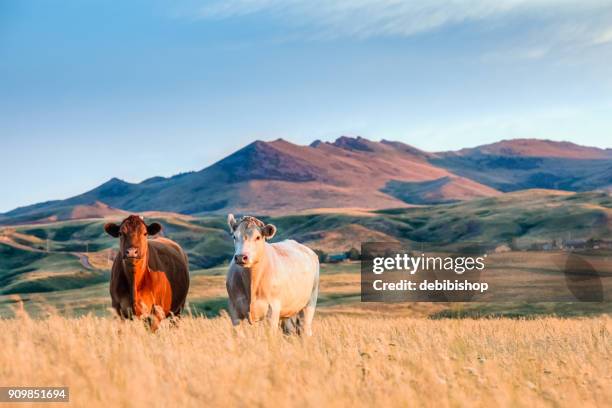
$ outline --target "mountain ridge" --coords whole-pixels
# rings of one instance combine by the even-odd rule
[[[603,149],[595,147],[585,146],[566,141],[554,141],[546,139],[529,139],[521,138],[519,139],[506,139],[493,143],[482,145],[472,148],[465,148],[455,152],[456,154],[461,155],[469,154],[475,152],[492,155],[505,156],[540,157],[562,158],[585,159],[612,159],[612,149]],[[451,152],[442,152],[445,153],[453,153]]]
[[[426,152],[405,143],[386,140],[374,141],[361,137],[342,136],[331,142],[315,141],[309,145],[298,145],[279,138],[270,142],[256,140],[203,169],[167,177],[153,176],[139,183],[130,183],[116,177],[82,194],[63,200],[55,200],[18,208],[0,215],[0,223],[49,218],[59,213],[67,214],[70,208],[101,203],[110,208],[136,212],[149,211],[167,211],[185,214],[200,214],[233,211],[268,213],[287,213],[316,208],[353,207],[376,209],[449,203],[499,195],[505,192],[536,188],[572,191],[610,190],[612,185],[612,150],[538,139],[514,139],[448,152]]]

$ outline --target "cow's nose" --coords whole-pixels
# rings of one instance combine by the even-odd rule
[[[138,248],[133,247],[126,249],[125,256],[127,258],[137,258],[139,253]]]
[[[239,255],[235,255],[235,262],[239,264],[244,264],[247,262],[248,258],[248,256],[246,255],[242,255],[243,254]]]

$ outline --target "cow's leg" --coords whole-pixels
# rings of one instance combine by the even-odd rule
[[[292,317],[288,317],[286,318],[282,318],[281,321],[281,326],[284,334],[287,335],[291,335],[295,333],[296,331],[296,325],[295,325]]]
[[[269,309],[268,320],[271,328],[275,330],[278,330],[278,326],[279,326],[281,306],[280,301],[277,300],[272,302],[269,305]]]
[[[159,321],[161,321],[165,319],[166,318],[166,314],[164,310],[161,306],[157,305],[154,305],[153,308],[153,313],[158,320]]]
[[[181,320],[183,311],[184,309],[184,302],[183,305],[179,308],[177,308],[175,312],[170,312],[169,316],[167,316],[168,319],[171,327],[175,328],[179,327],[179,324]]]
[[[244,327],[240,325],[244,319],[244,313],[242,313],[240,307],[240,302],[237,306],[231,299],[228,299],[228,310],[232,324],[233,329],[235,334],[240,338],[245,338]]]
[[[318,295],[319,283],[317,274],[317,278],[315,281],[309,302],[303,310],[301,316],[303,316],[303,332],[308,336],[312,336],[312,323],[314,316]]]
[[[117,310],[122,319],[132,319],[133,317],[133,312],[130,300],[128,296],[127,296],[120,298]]]
[[[150,313],[143,314],[144,320],[145,325],[153,332],[155,332],[159,329],[161,322],[165,317],[165,313],[162,307],[157,305],[153,305],[149,312]]]
[[[303,309],[297,313],[295,319],[296,319],[295,324],[296,322],[296,330],[297,334],[301,336],[303,332],[304,322],[304,311]]]
[[[307,305],[303,310],[303,331],[306,335],[307,336],[312,336],[312,321],[314,317],[315,310],[314,306]]]
[[[178,328],[181,320],[181,315],[179,314],[174,314],[169,317],[170,328]]]
[[[157,317],[153,314],[149,314],[143,319],[145,326],[148,329],[152,331],[150,332],[156,332],[159,327],[160,322]]]
[[[236,326],[240,324],[241,320],[239,317],[238,313],[235,306],[231,299],[229,299],[228,302],[228,309],[231,321],[233,326]]]

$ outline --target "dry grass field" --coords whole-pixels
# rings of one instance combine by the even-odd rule
[[[289,337],[270,332],[264,325],[245,326],[233,331],[226,315],[217,318],[187,317],[176,327],[165,326],[153,335],[139,321],[124,323],[108,317],[85,316],[77,318],[51,316],[44,319],[31,319],[23,312],[14,319],[0,319],[0,361],[2,385],[70,386],[71,405],[92,407],[147,406],[153,407],[230,406],[354,406],[544,406],[612,406],[612,319],[608,317],[573,319],[545,318],[529,320],[495,319],[433,319],[322,314],[315,319],[313,338]]]

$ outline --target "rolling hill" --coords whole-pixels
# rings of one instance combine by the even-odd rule
[[[263,218],[279,228],[275,241],[291,237],[317,250],[337,255],[368,241],[398,242],[407,248],[443,250],[476,250],[496,253],[498,248],[513,248],[510,257],[525,257],[524,249],[542,248],[543,243],[564,241],[609,240],[612,223],[612,198],[605,192],[572,193],[543,190],[528,190],[451,204],[420,206],[381,210],[328,210]],[[122,214],[106,215],[102,217],[0,227],[0,316],[10,316],[21,303],[33,315],[47,314],[49,308],[68,314],[107,314],[109,270],[119,242],[104,233],[102,225],[109,220],[121,220]],[[144,212],[147,222],[158,221],[164,226],[163,234],[179,243],[189,255],[192,284],[190,304],[194,312],[215,315],[226,305],[223,273],[233,251],[233,244],[227,229],[225,217],[221,215],[191,216],[166,212]],[[359,303],[359,263],[322,263],[322,291],[318,302],[322,308],[352,310],[356,313],[368,313],[368,307]],[[564,306],[545,307],[537,313],[609,313],[608,303],[594,305],[585,303],[575,308]],[[535,313],[533,307],[484,305],[474,309],[472,313],[515,313],[522,315]],[[554,252],[539,252],[547,267],[554,273]],[[416,310],[429,313],[452,313],[448,310],[415,305]],[[538,263],[535,272],[543,273]]]
[[[342,252],[368,241],[400,242],[406,245],[423,245],[434,244],[438,248],[476,243],[488,251],[500,245],[528,246],[533,243],[571,238],[584,240],[609,238],[612,225],[612,200],[609,194],[603,192],[573,193],[530,190],[452,204],[350,213],[322,213],[286,215],[263,218],[279,227],[276,240],[291,238],[328,253]],[[0,264],[0,288],[5,291],[16,286],[13,280],[33,271],[46,270],[46,266],[54,266],[59,257],[70,266],[69,270],[107,270],[118,241],[104,234],[103,225],[109,218],[97,218],[7,227],[0,227],[0,251],[4,260]],[[163,234],[178,242],[188,253],[192,269],[210,268],[228,261],[233,250],[233,244],[228,233],[224,216],[212,215],[195,217],[168,213],[147,213],[147,222],[158,221],[164,226]],[[87,256],[88,262],[79,262],[79,255]],[[121,220],[120,215],[109,219]]]
[[[0,224],[31,223],[116,215],[122,212],[164,211],[185,214],[212,214],[232,211],[276,215],[293,213],[318,208],[359,208],[368,210],[451,203],[485,197],[495,197],[504,192],[538,188],[572,191],[609,190],[612,185],[612,151],[575,145],[571,143],[529,139],[519,139],[451,152],[428,153],[403,143],[384,140],[376,142],[361,138],[340,137],[334,142],[315,141],[309,146],[296,145],[281,139],[270,142],[255,141],[203,170],[168,177],[154,177],[139,183],[130,183],[114,178],[86,193],[64,200],[46,202],[16,209],[0,216]]]

